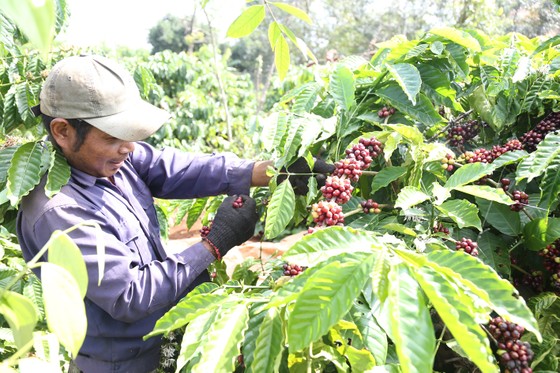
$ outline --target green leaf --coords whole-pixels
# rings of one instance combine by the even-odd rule
[[[195,318],[206,312],[211,312],[223,303],[227,301],[227,296],[225,295],[210,293],[203,293],[191,292],[176,305],[161,317],[156,323],[153,330],[143,338],[147,339],[155,335],[167,333],[175,329],[182,327]]]
[[[378,89],[375,93],[378,95],[399,111],[408,115],[415,120],[420,122],[429,127],[434,125],[443,121],[443,119],[437,112],[429,98],[421,92],[418,95],[416,105],[410,105],[410,102],[406,94],[397,83],[392,82]]]
[[[393,77],[397,82],[403,90],[412,104],[412,105],[416,105],[416,97],[419,92],[421,87],[422,81],[420,74],[417,68],[413,65],[406,63],[400,63],[398,64],[387,64],[387,68]]]
[[[382,302],[384,302],[388,295],[390,284],[388,275],[391,269],[389,258],[386,250],[382,250],[378,255],[371,274],[371,287],[372,291],[378,298]]]
[[[373,255],[362,261],[355,261],[333,262],[326,265],[316,272],[308,281],[299,295],[288,318],[288,343],[290,352],[294,353],[301,350],[322,336],[348,312],[354,300],[360,293],[374,264],[375,256]]]
[[[2,185],[7,179],[9,169],[12,163],[12,159],[15,153],[18,148],[17,146],[13,146],[0,150],[0,185]]]
[[[8,134],[17,128],[21,124],[17,109],[16,100],[16,89],[15,85],[12,85],[4,96],[2,119],[2,123],[0,124],[4,130],[1,132]]]
[[[538,105],[540,101],[539,97],[539,93],[545,91],[550,88],[550,81],[548,81],[545,75],[539,75],[529,86],[521,102],[520,112],[530,112],[534,106]]]
[[[301,143],[302,145],[304,131],[306,130],[305,126],[305,122],[300,120],[293,120],[289,122],[289,126],[282,158],[286,160],[290,160],[294,159],[295,155],[298,154],[298,149],[301,150]]]
[[[27,195],[39,182],[46,170],[42,169],[43,163],[43,153],[45,150],[40,142],[29,142],[19,147],[14,154],[12,159],[12,163],[8,171],[8,176],[6,188],[8,192],[7,196],[12,206],[16,206],[23,196]]]
[[[481,52],[481,47],[477,39],[476,39],[468,33],[464,31],[455,28],[449,27],[442,27],[440,28],[436,28],[429,30],[430,33],[436,35],[440,36],[475,52]]]
[[[382,169],[377,173],[373,179],[371,189],[371,193],[378,191],[378,190],[387,186],[394,181],[398,180],[401,177],[405,175],[407,171],[407,167],[395,166],[390,166]]]
[[[459,228],[474,227],[481,231],[482,231],[481,222],[478,216],[478,208],[473,204],[465,200],[449,200],[436,207],[442,214],[452,219],[457,224]]]
[[[277,2],[269,2],[269,4],[271,4],[292,15],[300,19],[309,24],[313,24],[310,18],[307,14],[307,13],[300,9],[296,7],[289,4]]]
[[[208,197],[204,197],[206,198],[198,198],[191,206],[188,211],[188,215],[186,221],[187,228],[189,229],[198,221],[206,206],[208,201]]]
[[[492,165],[497,169],[503,166],[504,166],[516,163],[520,160],[528,156],[529,155],[526,151],[522,150],[516,150],[514,151],[509,151],[503,154],[497,158],[492,162]]]
[[[387,357],[388,343],[386,334],[376,321],[371,310],[365,305],[356,302],[349,313],[349,315],[361,334],[364,345],[372,354],[376,362],[380,363],[385,361]]]
[[[475,89],[472,94],[468,97],[468,101],[470,105],[479,115],[486,123],[488,123],[493,130],[499,132],[501,128],[501,124],[494,121],[493,113],[494,107],[489,101],[485,93],[482,85],[481,85]]]
[[[295,209],[295,195],[291,184],[287,178],[286,180],[279,185],[274,191],[268,206],[267,213],[267,217],[265,225],[265,235],[267,239],[271,239],[277,236],[286,228],[294,213]]]
[[[460,103],[456,99],[456,92],[453,88],[447,74],[431,64],[432,60],[428,62],[416,66],[420,74],[422,81],[423,92],[432,98],[437,103],[442,103],[458,111],[463,112],[464,110]],[[442,47],[443,51],[443,46],[440,41],[439,43]]]
[[[557,198],[560,193],[560,157],[553,159],[545,171],[545,173],[539,185],[541,193],[538,205],[539,208],[543,208],[548,211],[553,204],[557,202]]]
[[[281,35],[281,30],[276,21],[274,21],[270,23],[268,31],[268,38],[270,45],[270,46],[273,51],[276,46],[278,39]]]
[[[424,139],[422,134],[417,127],[407,125],[397,124],[389,124],[385,126],[395,132],[401,135],[405,139],[409,142],[416,145],[420,145],[424,143]]]
[[[219,311],[218,307],[212,311],[200,315],[189,322],[185,329],[179,354],[177,358],[177,371],[179,371],[186,365],[188,361],[192,359],[200,345],[204,343],[208,334],[208,330],[210,329],[217,317]]]
[[[463,193],[469,194],[473,196],[482,198],[491,201],[507,205],[511,205],[514,201],[500,188],[496,188],[485,185],[463,185],[465,186],[455,187],[454,189]]]
[[[428,261],[425,265],[430,266],[438,273],[442,273],[453,279],[462,286],[466,286],[474,294],[482,300],[490,305],[493,310],[506,319],[523,326],[528,330],[535,334],[539,340],[541,339],[536,320],[522,297],[519,297],[517,291],[510,282],[502,278],[490,267],[484,264],[479,260],[466,253],[460,252],[454,252],[446,250],[437,250],[427,254]]]
[[[560,44],[560,35],[556,35],[545,41],[537,47],[534,51],[532,55],[534,55]]]
[[[45,187],[45,191],[46,195],[50,198],[60,191],[62,186],[66,185],[70,177],[71,171],[70,167],[67,162],[65,158],[57,151],[51,159],[51,163],[47,175],[47,181]]]
[[[39,319],[43,319],[45,310],[42,299],[42,285],[39,278],[35,276],[29,276],[29,277],[24,286],[22,293],[25,297],[32,301],[35,307],[38,312]]]
[[[259,335],[261,324],[268,312],[264,312],[266,303],[254,303],[249,310],[249,317],[248,326],[244,336],[243,347],[243,360],[245,365],[246,373],[254,373],[252,366],[254,359],[254,355],[256,351],[256,342]]]
[[[83,255],[78,247],[65,232],[55,230],[47,243],[48,247],[48,261],[66,270],[72,276],[76,283],[80,292],[82,299],[85,297],[88,285],[88,275]]]
[[[11,19],[26,36],[29,40],[42,54],[44,58],[50,50],[50,47],[55,35],[56,9],[54,0],[35,1],[29,0],[22,1],[20,0],[0,0],[0,7],[3,13]]]
[[[414,206],[423,202],[430,199],[430,196],[419,189],[411,186],[407,186],[402,188],[396,200],[395,205],[396,208],[400,208],[406,210],[413,206]]]
[[[487,164],[479,162],[466,164],[460,167],[450,176],[445,185],[446,188],[451,190],[455,188],[478,180],[485,176],[489,175],[494,171],[495,167],[493,164]]]
[[[275,64],[280,80],[284,79],[286,75],[290,65],[290,61],[289,46],[286,40],[282,34],[277,40],[274,50],[275,58]]]
[[[429,308],[426,303],[424,295],[406,265],[402,263],[393,267],[389,273],[390,291],[387,299],[391,317],[391,324],[392,336],[403,373],[412,372],[422,373],[432,371],[436,342]],[[412,329],[410,325],[416,325]]]
[[[279,311],[274,307],[264,311],[265,315],[262,321],[256,341],[254,355],[254,359],[250,368],[255,372],[274,372],[275,370],[276,362],[282,352],[283,342],[283,323]]]
[[[463,350],[472,362],[476,364],[483,372],[499,372],[498,366],[494,360],[487,335],[480,326],[478,320],[473,319],[473,310],[468,306],[472,301],[471,297],[452,283],[442,274],[428,267],[419,267],[412,272],[418,282],[428,297],[430,302],[436,310],[438,314]]]
[[[355,104],[355,94],[354,77],[349,68],[341,64],[339,64],[333,72],[330,77],[329,92],[339,107],[347,111]]]
[[[526,247],[531,250],[538,251],[544,249],[549,244],[560,238],[560,218],[544,217],[546,218],[535,219],[528,222],[523,229],[523,236]]]
[[[557,165],[560,161],[560,135],[553,132],[551,132],[539,143],[536,150],[531,157],[525,158],[519,166],[519,170],[523,171],[518,171],[516,180],[522,180],[526,178],[528,183],[534,178],[542,175],[551,164]]]
[[[267,119],[264,124],[263,129],[263,134],[262,136],[264,149],[272,152],[276,150],[281,147],[282,141],[287,132],[288,126],[288,116],[284,113],[272,113]]]
[[[264,19],[265,15],[265,5],[253,5],[244,10],[241,15],[237,17],[229,27],[226,34],[228,37],[237,38],[241,38],[246,36],[252,33],[261,23]]]
[[[317,82],[310,82],[305,84],[304,84],[303,88],[297,96],[296,95],[295,101],[292,107],[292,113],[310,113],[314,106],[317,99],[318,95],[322,88]]]
[[[73,356],[77,356],[80,349],[85,338],[87,327],[87,319],[83,299],[78,285],[70,273],[66,270],[54,264],[48,263],[41,263],[41,279],[43,286],[43,297],[47,322],[50,331],[56,334],[61,343]]]
[[[299,240],[284,253],[282,257],[284,260],[306,266],[311,266],[326,260],[332,257],[356,252],[371,253],[384,247],[381,237],[377,237],[371,233],[346,227],[340,227],[334,226],[319,230],[310,235],[306,235]]]
[[[0,312],[8,323],[12,332],[17,348],[23,352],[30,349],[32,347],[33,333],[38,320],[38,315],[32,302],[24,296],[18,293],[7,290],[4,290],[0,299]]]
[[[191,372],[196,373],[221,372],[233,372],[235,369],[234,361],[240,352],[240,344],[243,339],[243,333],[247,326],[248,316],[248,311],[247,306],[243,303],[228,306],[223,308],[207,333],[204,345],[201,345],[200,360],[192,368]]]
[[[478,198],[476,198],[476,202],[480,209],[480,216],[483,220],[491,225],[503,234],[510,236],[516,236],[520,234],[522,228],[519,213],[511,210],[509,206],[507,206]]]

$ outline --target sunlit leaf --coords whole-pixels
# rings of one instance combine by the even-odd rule
[[[395,207],[400,208],[406,210],[412,207],[425,201],[430,199],[430,196],[419,189],[411,186],[407,186],[402,188],[399,194],[395,203]]]
[[[32,302],[24,296],[18,293],[7,290],[5,290],[0,299],[0,312],[8,323],[12,331],[16,346],[23,351],[28,350],[32,347],[33,333],[38,319],[38,315]]]
[[[276,69],[277,69],[280,80],[284,79],[288,71],[290,65],[290,61],[289,46],[286,40],[283,35],[279,35],[281,36],[277,38],[276,44],[274,49],[274,53],[275,59],[274,58]]]
[[[247,326],[248,316],[248,311],[247,306],[243,303],[239,303],[221,309],[211,327],[206,334],[204,344],[200,346],[200,360],[189,371],[195,373],[222,372],[233,372],[235,369],[235,358],[240,354],[240,345],[243,339],[243,333]]]
[[[261,23],[264,19],[265,15],[265,5],[253,5],[244,10],[241,15],[238,16],[229,27],[227,31],[227,36],[234,38],[241,38],[246,36],[252,33]]]
[[[49,263],[42,263],[41,268],[41,278],[43,286],[43,296],[47,323],[51,331],[56,334],[62,344],[73,356],[77,356],[80,349],[85,338],[87,326],[87,321],[84,302],[78,285],[70,273],[66,270],[56,265]]]
[[[307,14],[307,13],[300,9],[292,5],[286,3],[274,2],[269,2],[269,3],[298,18],[309,24],[313,24],[310,18]]]
[[[387,68],[391,73],[393,77],[401,87],[406,94],[412,105],[416,105],[416,97],[419,92],[421,87],[422,81],[420,74],[417,68],[410,64],[404,63],[400,63],[398,64],[387,64]]]
[[[481,231],[482,231],[481,222],[478,216],[478,209],[475,205],[466,200],[449,200],[435,207],[444,215],[452,219],[457,224],[459,228],[470,227],[474,227]]]
[[[358,295],[363,287],[373,266],[375,256],[371,256],[362,262],[348,261],[340,262],[336,261],[326,265],[314,274],[306,284],[296,300],[294,307],[288,318],[288,344],[290,352],[296,352],[306,347],[323,335],[340,319],[349,311],[354,300]]]
[[[268,205],[267,214],[267,218],[265,226],[265,235],[269,240],[279,235],[286,227],[290,221],[294,213],[295,207],[295,195],[291,184],[287,178],[286,180],[279,185],[274,191]]]
[[[330,79],[329,92],[337,103],[339,107],[345,110],[349,110],[355,103],[355,95],[354,78],[352,73],[345,65],[338,65],[336,69],[332,72]]]
[[[29,0],[0,0],[0,7],[3,13],[9,17],[27,37],[35,47],[41,51],[45,57],[50,48],[54,35],[56,19],[56,8],[54,0],[35,1]]]
[[[423,293],[418,284],[412,276],[409,269],[403,264],[392,267],[389,273],[389,280],[391,284],[387,300],[391,315],[391,329],[400,365],[403,372],[424,372],[431,371],[435,354],[436,342],[430,312]],[[416,325],[412,329],[410,325]]]
[[[72,241],[68,235],[63,232],[56,230],[52,235],[48,243],[48,261],[53,264],[65,269],[74,279],[79,289],[82,298],[85,297],[88,284],[88,277],[85,262],[82,253],[76,244]]]

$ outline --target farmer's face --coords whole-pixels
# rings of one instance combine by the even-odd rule
[[[65,125],[60,123],[58,130],[54,129],[53,124],[51,124],[53,135],[59,145],[62,149],[64,155],[71,166],[88,174],[97,177],[109,177],[114,175],[122,166],[130,153],[134,150],[134,143],[118,139],[94,127],[88,132],[82,145],[77,150],[74,146],[78,140],[76,131],[67,121]]]

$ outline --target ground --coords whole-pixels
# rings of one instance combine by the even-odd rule
[[[227,265],[228,272],[232,271],[235,266],[250,257],[257,258],[261,257],[265,260],[279,256],[295,243],[301,239],[305,231],[299,233],[287,236],[278,242],[261,242],[259,237],[254,237],[243,244],[234,248],[228,252],[224,259]],[[202,226],[198,221],[189,230],[184,223],[170,229],[169,239],[166,246],[173,252],[181,250],[192,245],[200,240],[200,230]]]

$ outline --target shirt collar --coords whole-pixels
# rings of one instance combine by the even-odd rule
[[[104,178],[98,178],[94,176],[88,174],[72,167],[71,170],[71,175],[75,182],[84,186],[91,186],[95,185],[97,181],[102,179]]]

